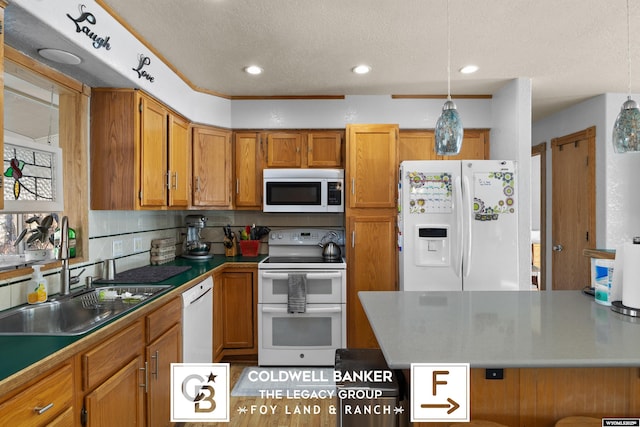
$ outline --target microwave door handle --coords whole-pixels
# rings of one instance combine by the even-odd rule
[[[328,180],[326,179],[322,179],[321,182],[321,206],[325,209],[328,205]]]

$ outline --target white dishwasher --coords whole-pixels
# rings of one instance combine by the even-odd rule
[[[183,340],[183,363],[211,363],[213,359],[213,281],[212,276],[208,278],[186,291],[182,294],[183,308],[182,324]]]

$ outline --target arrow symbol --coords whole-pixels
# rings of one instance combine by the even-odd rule
[[[450,398],[448,398],[447,401],[449,403],[437,404],[421,404],[420,407],[426,409],[446,408],[450,408],[447,412],[447,414],[450,414],[459,408],[460,405],[457,402]]]

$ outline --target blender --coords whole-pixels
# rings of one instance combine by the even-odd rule
[[[191,259],[210,259],[214,255],[209,253],[210,247],[210,243],[202,241],[200,234],[200,231],[206,226],[207,218],[201,215],[187,215],[186,218],[187,233],[186,238],[186,250],[182,256]]]

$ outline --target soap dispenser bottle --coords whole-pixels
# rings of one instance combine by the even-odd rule
[[[28,289],[27,300],[29,304],[34,304],[39,303],[46,302],[48,297],[48,291],[47,280],[43,276],[40,270],[42,266],[40,265],[33,265],[32,267],[34,271],[32,276],[32,280],[28,281]]]

